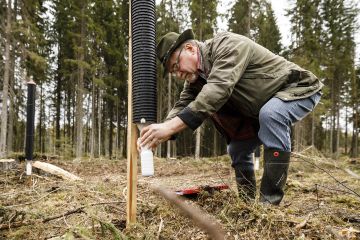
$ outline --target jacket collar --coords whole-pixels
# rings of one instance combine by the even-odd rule
[[[200,71],[199,72],[202,77],[206,79],[207,79],[211,69],[211,65],[208,56],[208,48],[206,43],[197,41],[197,44],[199,48],[200,52],[199,51],[200,62],[199,67],[198,67]]]

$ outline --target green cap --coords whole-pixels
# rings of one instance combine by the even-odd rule
[[[183,32],[183,33],[179,34],[174,32],[170,32],[164,35],[160,40],[157,46],[157,57],[163,65],[164,69],[163,77],[167,76],[165,75],[170,71],[166,68],[166,64],[169,58],[174,51],[184,42],[188,40],[194,39],[194,34],[192,30],[193,29],[188,29]]]

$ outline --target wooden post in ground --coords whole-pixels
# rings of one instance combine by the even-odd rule
[[[137,186],[137,164],[138,154],[136,146],[136,142],[138,137],[137,125],[133,123],[132,102],[132,43],[131,20],[131,0],[129,0],[129,41],[128,76],[128,112],[127,146],[127,226],[136,222]]]

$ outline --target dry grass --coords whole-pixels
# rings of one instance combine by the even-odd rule
[[[23,174],[24,165],[20,164],[18,169],[0,174],[0,224],[3,228],[0,232],[0,239],[179,239],[207,239],[206,233],[195,227],[190,220],[184,217],[164,200],[150,190],[149,184],[160,184],[176,190],[184,187],[222,183],[231,184],[231,190],[211,194],[204,192],[195,200],[188,200],[188,204],[195,204],[208,213],[223,226],[227,233],[227,239],[359,239],[360,221],[360,196],[360,182],[342,169],[349,168],[359,175],[360,163],[351,163],[346,159],[335,161],[327,159],[315,152],[304,153],[304,158],[293,157],[285,197],[280,207],[266,206],[256,203],[246,204],[237,197],[230,160],[226,157],[196,160],[190,159],[173,160],[155,159],[156,177],[150,178],[139,177],[138,195],[137,224],[126,230],[126,160],[114,160],[100,159],[78,163],[62,160],[51,160],[52,163],[82,177],[84,182],[70,182],[39,173],[29,178]],[[345,184],[352,192],[340,184]],[[262,174],[257,174],[259,181]],[[342,183],[336,182],[334,177]]]

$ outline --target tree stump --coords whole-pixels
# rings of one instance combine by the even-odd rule
[[[17,161],[16,163],[15,159],[0,159],[0,170],[3,171],[7,171],[13,169],[17,167]]]

